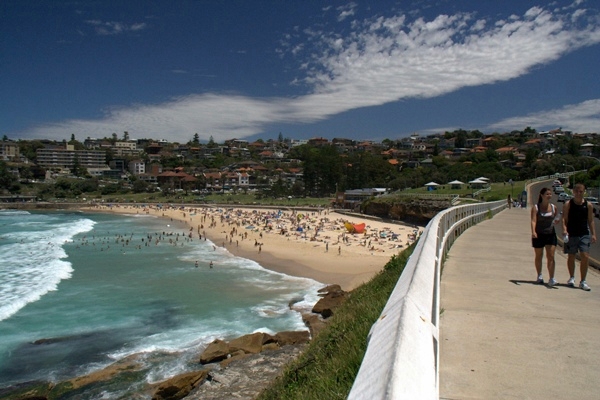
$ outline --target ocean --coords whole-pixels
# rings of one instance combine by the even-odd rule
[[[100,213],[12,211],[0,211],[0,389],[26,381],[59,381],[90,373],[133,354],[143,355],[144,370],[139,382],[100,390],[88,398],[126,398],[145,382],[159,382],[176,374],[198,369],[199,354],[206,345],[217,338],[227,339],[259,331],[273,333],[281,331],[306,329],[298,311],[309,311],[318,299],[316,291],[324,285],[313,280],[289,276],[264,269],[256,262],[234,256],[208,240],[189,239],[186,226],[147,215],[129,215]],[[289,306],[293,301],[295,305],[293,312]]]

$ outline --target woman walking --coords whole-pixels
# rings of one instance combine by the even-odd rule
[[[548,287],[556,286],[557,282],[554,278],[555,268],[555,252],[557,241],[554,225],[560,221],[560,215],[556,207],[550,201],[552,197],[552,193],[549,188],[543,187],[540,192],[537,203],[532,207],[531,214],[532,245],[535,253],[535,266],[537,274],[536,284],[543,284],[542,263],[544,249],[546,249],[546,257],[549,276]]]

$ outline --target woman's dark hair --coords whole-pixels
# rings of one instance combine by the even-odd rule
[[[542,201],[543,196],[546,192],[550,191],[550,189],[546,187],[545,187],[541,189],[538,198],[538,203],[539,205]]]

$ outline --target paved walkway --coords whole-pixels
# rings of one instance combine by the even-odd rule
[[[535,284],[534,252],[531,247],[529,209],[506,209],[492,219],[481,223],[463,233],[450,250],[442,275],[441,286],[440,373],[440,399],[600,399],[600,381],[597,377],[600,367],[600,274],[591,267],[587,279],[592,292],[567,287],[568,272],[562,248],[556,248],[556,275],[559,285],[553,288]],[[544,259],[543,270],[545,280],[549,279]],[[576,283],[580,282],[578,262],[576,268]]]

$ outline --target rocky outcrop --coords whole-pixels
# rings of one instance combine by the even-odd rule
[[[322,298],[313,306],[312,312],[316,314],[320,314],[325,320],[333,315],[333,310],[341,305],[347,298],[348,292],[343,291],[339,285],[331,285],[319,290],[319,294]]]
[[[204,382],[209,372],[203,369],[202,371],[195,371],[176,376],[161,383],[157,386],[152,396],[152,400],[178,400],[185,397],[194,389]]]
[[[320,313],[302,315],[308,330],[300,331],[283,331],[273,335],[261,332],[245,335],[228,341],[217,339],[210,343],[199,357],[202,370],[181,374],[154,385],[143,385],[140,390],[147,396],[157,400],[170,399],[220,399],[243,398],[252,399],[281,373],[283,367],[298,356],[312,337],[325,327],[327,319],[349,294],[343,291],[339,285],[330,285],[318,291],[322,298],[316,308]],[[114,382],[138,382],[144,379],[146,371],[138,355],[134,354],[99,371],[55,384],[48,382],[33,382],[13,387],[0,389],[0,398],[13,400],[20,399],[73,398],[84,398],[91,393],[101,394],[106,386]],[[34,345],[46,345],[55,343],[58,339],[40,339]]]
[[[276,341],[271,335],[264,333],[259,332],[254,334],[245,335],[233,340],[229,343],[229,347],[231,352],[241,351],[246,354],[255,354],[260,352],[263,350],[263,346],[268,343],[273,343]]]
[[[311,313],[307,313],[302,315],[304,325],[308,327],[311,337],[315,337],[319,334],[321,330],[325,328],[327,324],[327,321],[323,319],[320,315]]]
[[[298,357],[307,345],[302,344],[298,345],[289,345],[270,351],[266,351],[256,354],[247,354],[240,358],[232,357],[231,362],[224,366],[222,362],[214,365],[205,381],[188,395],[184,400],[209,400],[256,399],[260,392],[276,379],[288,363]]]
[[[396,197],[387,197],[380,199],[373,199],[363,204],[362,212],[366,214],[376,216],[381,218],[402,221],[420,225],[426,225],[435,215],[451,206],[450,201],[446,200],[438,200],[418,198]]]
[[[309,331],[286,331],[278,333],[274,336],[264,333],[256,333],[242,336],[233,340],[228,343],[222,340],[216,340],[211,343],[200,356],[200,364],[208,364],[226,360],[233,357],[242,358],[242,356],[249,354],[256,354],[266,350],[274,350],[289,345],[293,345],[307,343],[310,339]]]
[[[309,332],[307,331],[285,331],[275,334],[276,343],[281,347],[288,345],[292,345],[308,343],[310,339]]]
[[[200,357],[200,363],[204,364],[221,361],[227,358],[229,354],[229,347],[228,343],[220,339],[216,339],[208,345]]]

